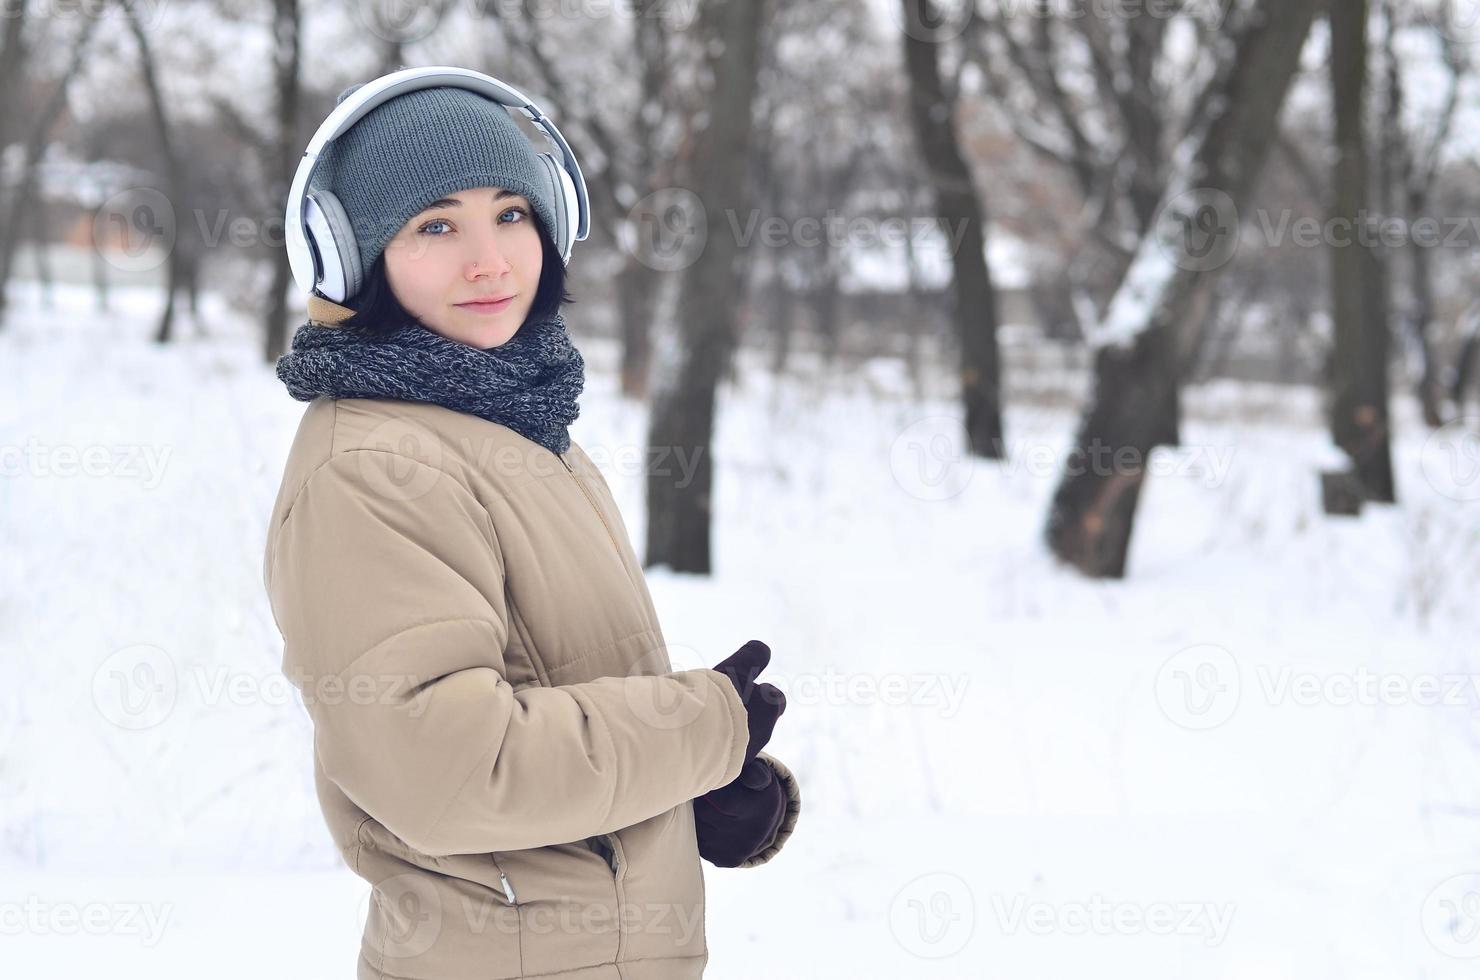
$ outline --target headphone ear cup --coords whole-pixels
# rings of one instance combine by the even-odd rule
[[[342,204],[333,193],[325,189],[317,189],[307,195],[308,204],[306,222],[307,236],[320,266],[318,278],[321,293],[338,303],[356,294],[365,281],[352,225]]]
[[[552,154],[542,153],[537,157],[543,164],[550,191],[549,197],[554,203],[556,227],[556,243],[564,264],[568,264],[574,242],[574,231],[579,212],[579,199],[573,180],[558,160]]]

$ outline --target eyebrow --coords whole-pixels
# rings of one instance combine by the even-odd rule
[[[448,198],[442,198],[428,205],[422,211],[429,211],[461,206],[462,202],[459,198],[452,197]],[[508,198],[521,196],[512,191],[503,188],[494,196],[494,200],[498,201]]]

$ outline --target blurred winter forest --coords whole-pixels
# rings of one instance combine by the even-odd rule
[[[593,233],[572,265],[580,331],[619,338],[622,393],[652,403],[651,442],[702,448],[713,438],[715,392],[742,347],[766,351],[766,369],[783,373],[799,351],[844,374],[871,358],[896,359],[923,397],[943,366],[957,397],[965,452],[1000,460],[1012,436],[1001,415],[1013,398],[1067,398],[1082,403],[1078,432],[1045,522],[1045,545],[1090,576],[1122,576],[1152,450],[1179,444],[1181,392],[1220,378],[1319,388],[1339,461],[1313,477],[1331,514],[1394,499],[1389,424],[1391,400],[1417,401],[1425,424],[1438,429],[1480,397],[1480,305],[1475,304],[1477,180],[1474,11],[1450,0],[1320,2],[963,0],[800,4],[661,2],[540,4],[445,0],[345,3],[314,0],[7,0],[0,74],[4,187],[0,282],[87,283],[103,316],[118,283],[158,288],[157,342],[210,334],[199,292],[215,288],[260,325],[262,356],[275,359],[302,313],[282,249],[282,202],[301,150],[343,86],[407,65],[454,64],[486,71],[533,92],[579,150],[593,198]],[[646,561],[702,573],[711,567],[705,504],[712,478],[706,457],[690,487],[649,483]]]
[[[796,771],[806,803],[795,835],[775,862],[736,874],[706,866],[711,977],[879,977],[1437,980],[1472,976],[1480,948],[1480,610],[1480,222],[1480,0],[0,0],[0,665],[0,976],[323,978],[348,975],[367,902],[327,838],[314,795],[310,724],[278,672],[283,646],[262,590],[262,541],[301,409],[273,372],[307,309],[284,254],[284,198],[306,144],[345,87],[405,66],[455,65],[489,73],[526,93],[553,118],[581,161],[592,204],[591,237],[574,245],[565,318],[589,375],[572,435],[604,471],[648,578],[675,668],[709,666],[754,636],[776,652],[767,674],[789,698],[771,749]],[[65,912],[95,901],[113,914],[95,941],[55,942]],[[179,917],[149,946],[124,926],[124,904]],[[17,896],[40,903],[39,919],[11,929]]]

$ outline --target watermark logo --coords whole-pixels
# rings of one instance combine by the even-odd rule
[[[1268,707],[1326,708],[1381,707],[1460,708],[1470,712],[1480,706],[1480,674],[1379,671],[1363,665],[1343,669],[1318,671],[1285,664],[1240,665],[1229,651],[1217,645],[1203,644],[1182,650],[1166,660],[1155,677],[1155,698],[1164,715],[1176,725],[1193,730],[1214,728],[1226,722],[1240,706],[1245,692]],[[1243,682],[1247,675],[1254,679],[1246,688]]]
[[[1453,674],[1378,672],[1361,665],[1354,670],[1322,673],[1297,670],[1291,666],[1260,665],[1256,672],[1263,697],[1269,705],[1293,704],[1302,707],[1328,706],[1441,707],[1472,707],[1480,704],[1480,674]]]
[[[127,0],[123,3],[117,3],[112,0],[48,0],[40,4],[33,3],[25,14],[33,18],[98,20],[105,17],[128,14],[147,32],[157,28],[166,4],[165,0]],[[22,16],[24,4],[19,0],[0,0],[0,21]]]
[[[1004,935],[1026,933],[1034,935],[1125,935],[1188,936],[1201,938],[1207,946],[1219,946],[1227,937],[1236,908],[1235,903],[1187,902],[1156,902],[1147,904],[1108,901],[1096,893],[1086,902],[1057,902],[1034,900],[1020,894],[1013,896],[994,895],[991,902],[996,923]]]
[[[922,500],[933,501],[947,500],[960,495],[971,481],[974,471],[967,448],[969,441],[964,425],[953,416],[939,415],[920,419],[903,430],[892,443],[889,456],[890,469],[896,483],[910,495]]]
[[[723,694],[707,682],[696,684],[692,687],[672,677],[647,672],[648,668],[662,663],[661,658],[645,657],[636,659],[627,675],[606,682],[621,684],[624,700],[635,718],[653,729],[662,730],[682,729],[695,722],[702,716],[711,697],[721,698]],[[680,671],[702,667],[697,650],[669,644],[666,649],[668,662]],[[679,667],[678,663],[689,665]]]
[[[94,936],[137,936],[144,947],[153,948],[159,944],[171,917],[175,903],[156,904],[130,901],[48,902],[32,894],[21,901],[0,902],[0,936],[32,935],[75,936],[80,934]]]
[[[92,694],[94,706],[104,718],[118,727],[131,730],[145,730],[156,726],[170,716],[178,697],[179,682],[174,662],[162,648],[149,644],[137,644],[120,649],[103,660],[95,670],[92,680]]]
[[[124,730],[144,730],[162,725],[183,702],[213,707],[287,706],[296,703],[310,712],[314,707],[389,705],[405,712],[408,718],[419,718],[426,710],[434,689],[425,676],[412,673],[351,671],[313,674],[294,667],[285,672],[275,670],[259,674],[237,670],[230,665],[190,664],[181,669],[167,651],[151,644],[138,644],[116,651],[103,660],[94,673],[92,687],[94,706],[105,720]]]
[[[361,476],[371,490],[387,500],[406,501],[418,499],[431,491],[442,478],[450,479],[440,469],[442,461],[442,441],[426,427],[408,418],[394,416],[376,425],[362,440],[356,454],[356,462]]]
[[[871,706],[917,710],[933,709],[946,719],[954,717],[963,704],[972,675],[919,672],[901,672],[839,671],[828,665],[820,672],[783,674],[774,672],[766,677],[784,692],[788,706],[819,705],[828,707]]]
[[[450,4],[445,0],[361,0],[352,5],[362,26],[374,36],[393,43],[408,44],[424,39],[436,30]]]
[[[1239,705],[1241,686],[1238,663],[1228,650],[1214,644],[1202,644],[1179,651],[1164,661],[1155,678],[1155,699],[1163,714],[1176,725],[1193,730],[1204,730],[1218,727],[1230,718]]]
[[[379,882],[373,897],[383,940],[381,951],[387,957],[406,958],[419,956],[432,948],[441,932],[443,921],[443,909],[436,888],[426,873],[407,872]]]
[[[1423,903],[1421,918],[1424,934],[1432,946],[1445,955],[1459,959],[1480,959],[1480,873],[1471,872],[1452,876],[1431,890]]]
[[[66,479],[78,477],[138,480],[145,490],[155,490],[164,478],[173,447],[148,444],[91,444],[85,445],[45,443],[29,435],[23,445],[0,443],[0,477],[28,476],[33,478]]]
[[[1153,221],[1153,236],[1162,253],[1179,268],[1190,271],[1204,272],[1222,267],[1236,255],[1239,245],[1239,215],[1233,200],[1227,193],[1215,188],[1195,188],[1180,193],[1165,203]]]
[[[894,26],[910,38],[927,43],[942,43],[958,37],[963,33],[974,14],[975,0],[922,0],[907,2],[899,0],[887,0],[885,7]]]
[[[967,945],[975,929],[975,901],[969,884],[960,876],[947,872],[933,872],[915,878],[904,885],[894,896],[889,909],[890,928],[897,942],[910,953],[921,958],[940,959],[956,955]]]
[[[1421,453],[1421,467],[1425,480],[1439,493],[1454,500],[1465,502],[1480,500],[1480,417],[1469,416],[1451,421],[1432,432],[1426,440]]]
[[[176,216],[172,203],[164,194],[151,188],[131,188],[111,195],[95,212],[92,224],[92,240],[95,249],[105,262],[122,272],[133,273],[148,271],[160,266],[173,248],[177,234]]]
[[[1480,44],[1480,0],[1417,0],[1417,6],[1427,21],[1446,38],[1457,44],[1468,46]]]
[[[702,254],[708,237],[708,219],[702,200],[693,192],[683,187],[670,187],[657,190],[645,196],[630,208],[619,238],[622,248],[647,267],[660,272],[680,271],[693,264]]]

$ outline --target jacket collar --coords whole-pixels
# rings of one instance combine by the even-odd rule
[[[310,294],[307,303],[307,312],[309,321],[328,326],[336,326],[353,315],[353,310],[316,294]]]

